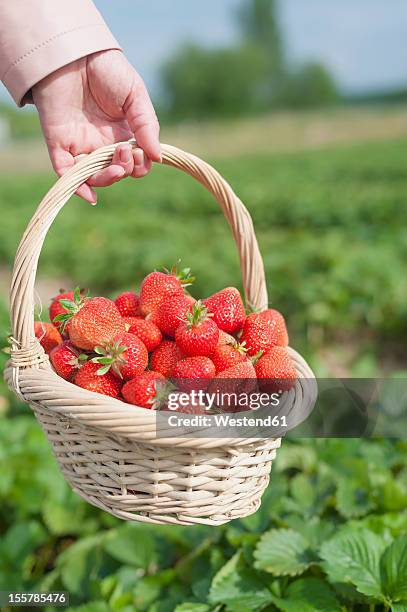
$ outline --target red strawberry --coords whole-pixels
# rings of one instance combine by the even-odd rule
[[[114,302],[104,297],[96,297],[87,300],[80,306],[72,317],[69,328],[69,335],[70,339],[76,346],[85,350],[92,350],[101,344],[111,342],[115,336],[125,332],[125,324]]]
[[[261,313],[261,316],[267,319],[275,324],[275,330],[278,342],[277,341],[278,346],[288,346],[289,342],[289,338],[284,317],[280,312],[274,309],[267,309]]]
[[[243,405],[239,405],[239,399],[245,400],[248,395],[257,389],[256,372],[251,362],[247,360],[217,373],[215,378],[210,383],[208,391],[211,393],[217,393],[219,398],[218,407],[224,410],[243,410],[247,409],[247,404]]]
[[[172,376],[177,379],[177,387],[185,391],[204,389],[208,386],[209,382],[215,375],[215,367],[213,363],[208,357],[202,356],[195,356],[182,359],[176,364]]]
[[[283,338],[280,322],[275,318],[263,313],[252,313],[246,318],[240,339],[245,345],[248,350],[249,355],[254,355],[261,351],[267,351],[281,342]]]
[[[51,322],[59,329],[62,325],[62,321],[54,321],[55,317],[62,314],[66,314],[68,311],[64,308],[60,302],[60,300],[67,300],[74,301],[74,291],[69,291],[71,292],[62,293],[58,295],[53,298],[49,307],[49,317]]]
[[[140,307],[141,313],[145,316],[153,312],[159,305],[162,301],[171,295],[183,295],[184,291],[183,287],[188,286],[194,279],[189,276],[190,270],[188,269],[183,270],[178,276],[175,267],[171,271],[161,272],[156,271],[149,274],[145,277],[141,285],[140,294]]]
[[[146,369],[148,362],[148,352],[143,342],[136,336],[130,333],[124,333],[115,337],[113,342],[108,343],[102,346],[95,347],[95,351],[99,356],[94,358],[92,361],[99,364],[100,368],[99,373],[103,374],[107,372],[111,369],[114,375],[125,380],[129,380],[140,374]]]
[[[297,374],[293,362],[285,348],[279,346],[275,346],[259,358],[255,365],[255,369],[260,388],[265,391],[270,392],[286,391],[293,387],[297,378]]]
[[[167,378],[171,377],[175,366],[182,356],[180,350],[172,340],[163,340],[157,349],[152,353],[151,360],[151,369],[160,373]]]
[[[216,324],[208,315],[208,309],[199,301],[192,305],[186,314],[184,320],[177,328],[175,334],[175,338],[177,345],[186,356],[209,356],[217,345],[219,338],[219,330]]]
[[[132,326],[129,328],[128,332],[137,336],[145,345],[149,353],[150,352],[156,349],[160,344],[162,340],[162,335],[160,329],[152,321],[143,319],[139,319],[134,321]]]
[[[209,311],[213,313],[213,319],[219,328],[228,333],[232,334],[240,330],[243,326],[245,318],[245,309],[239,291],[233,287],[228,287],[214,294],[203,301]]]
[[[141,315],[139,316],[128,316],[122,317],[126,327],[126,331],[136,322],[140,320],[144,320],[144,319]]]
[[[241,345],[235,342],[234,344],[227,344],[219,345],[215,348],[210,357],[215,366],[217,373],[225,370],[241,362],[247,361],[246,352],[245,348]]]
[[[186,403],[185,393],[184,391],[181,398],[181,393],[172,391],[170,401],[166,402],[160,410],[180,413],[195,414],[202,415],[207,413],[204,405],[196,405],[196,402],[192,402],[192,398],[188,398],[190,403]]]
[[[36,337],[38,338],[46,353],[50,353],[53,348],[63,343],[63,339],[60,333],[56,327],[50,323],[37,321],[34,324],[34,329]]]
[[[134,316],[141,315],[139,308],[140,299],[138,295],[133,292],[128,291],[121,294],[114,300],[117,307],[121,315],[124,317]]]
[[[122,389],[122,394],[126,402],[139,406],[152,409],[156,408],[155,401],[157,393],[157,384],[160,380],[162,384],[165,384],[166,378],[161,374],[154,371],[146,371],[125,383]]]
[[[87,356],[80,353],[69,340],[64,342],[64,343],[54,347],[50,353],[50,360],[57,374],[66,380],[71,380],[87,359]]]
[[[78,386],[93,392],[102,394],[116,398],[119,396],[122,386],[122,382],[111,373],[110,371],[104,374],[97,374],[100,369],[100,365],[89,360],[79,371],[75,376],[74,383]]]
[[[162,332],[168,336],[174,338],[176,330],[185,317],[186,313],[191,307],[189,300],[183,295],[174,294],[167,297],[158,307],[153,314],[152,319]]]

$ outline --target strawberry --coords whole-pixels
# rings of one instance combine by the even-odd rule
[[[56,327],[50,323],[37,321],[34,324],[35,336],[38,338],[46,353],[50,353],[51,350],[57,346],[63,343],[63,339],[60,333]]]
[[[189,300],[182,294],[172,294],[165,299],[157,308],[152,315],[152,319],[163,333],[172,338],[175,336],[175,332],[177,328],[184,319],[187,312],[191,307]]]
[[[175,392],[171,391],[171,404],[168,402],[164,403],[160,409],[166,412],[168,411],[172,412],[192,414],[202,415],[207,414],[207,412],[204,405],[196,405],[196,402],[192,402],[192,398],[189,398],[189,403],[186,403],[186,399],[184,393],[182,398],[177,396],[180,396],[180,392]],[[170,409],[169,405],[171,405]]]
[[[140,320],[144,320],[144,318],[140,315],[136,316],[128,316],[122,317],[125,324],[126,330],[127,332],[131,326],[136,322]]]
[[[209,356],[217,345],[219,340],[219,330],[216,324],[210,317],[207,308],[199,301],[192,305],[186,314],[184,320],[177,328],[175,334],[176,344],[186,356]]]
[[[146,371],[127,382],[126,382],[122,389],[122,394],[127,403],[146,408],[156,409],[155,401],[160,382],[164,385],[166,380],[164,376],[158,372],[152,371]]]
[[[194,279],[189,276],[191,269],[185,269],[178,276],[174,267],[171,271],[159,272],[155,271],[147,275],[142,282],[140,290],[140,311],[145,316],[153,312],[163,300],[167,298],[171,295],[184,295],[184,288],[192,283]]]
[[[281,342],[284,338],[284,334],[282,334],[281,323],[276,318],[264,313],[251,313],[246,319],[244,325],[242,334],[240,340],[245,343],[248,350],[249,355],[253,356],[262,351],[267,351]]]
[[[216,346],[210,357],[214,364],[217,373],[225,370],[241,362],[247,361],[246,352],[245,347],[235,341],[235,344],[225,344]]]
[[[69,337],[75,346],[85,350],[93,350],[95,346],[105,343],[111,342],[115,336],[125,332],[125,324],[114,302],[104,297],[94,297],[96,298],[86,299],[82,305],[73,304],[70,312],[66,315],[60,315],[67,320],[71,319],[69,327]]]
[[[208,386],[209,382],[215,375],[215,367],[213,363],[208,357],[202,356],[194,356],[181,359],[174,368],[172,376],[177,379],[177,387],[185,391],[189,391],[202,389],[203,390]]]
[[[239,398],[244,398],[257,389],[256,373],[253,364],[247,360],[217,373],[215,378],[211,381],[208,391],[211,393],[218,393],[219,397],[218,408],[225,410],[243,410],[247,408],[247,404],[239,409]]]
[[[275,346],[259,358],[254,366],[261,390],[269,392],[282,391],[286,391],[293,387],[297,378],[297,374],[293,363],[285,347]]]
[[[175,342],[168,340],[163,340],[157,349],[152,353],[150,366],[152,370],[159,372],[167,378],[171,377],[175,366],[182,356],[180,351]]]
[[[57,374],[66,380],[71,380],[87,359],[87,355],[81,354],[70,341],[66,341],[61,344],[53,348],[50,354],[50,360]]]
[[[89,360],[78,372],[75,377],[74,382],[76,385],[87,390],[113,397],[118,398],[123,383],[110,372],[110,371],[104,374],[97,374],[100,369],[100,365]]]
[[[210,312],[213,313],[213,319],[219,328],[227,333],[232,334],[240,330],[243,326],[245,319],[245,309],[239,291],[233,287],[228,287],[203,300],[204,303]]]
[[[160,344],[162,340],[162,335],[160,329],[152,321],[143,319],[139,319],[134,321],[132,326],[129,328],[128,333],[136,335],[145,345],[149,353],[150,352],[156,349]]]
[[[236,343],[236,339],[231,335],[221,330],[219,330],[219,337],[218,346],[230,344],[234,344]]]
[[[98,374],[103,374],[107,372],[111,369],[113,375],[125,380],[129,380],[142,373],[146,368],[148,364],[148,352],[143,342],[136,336],[130,333],[124,333],[116,336],[112,342],[106,343],[102,346],[95,347],[95,352],[99,355],[91,360],[95,363],[97,363],[101,366]]]
[[[278,346],[288,346],[289,342],[289,338],[284,317],[280,312],[274,309],[267,309],[261,313],[260,312],[261,316],[265,318],[274,323],[275,326],[275,330],[278,342],[277,343]]]
[[[134,316],[141,315],[139,308],[140,300],[139,296],[133,292],[127,291],[129,292],[124,292],[118,296],[116,298],[114,301],[121,315],[124,317]]]
[[[62,321],[55,321],[55,317],[62,314],[66,314],[67,310],[61,305],[61,300],[67,300],[74,301],[74,291],[69,291],[71,292],[61,293],[53,298],[49,307],[49,316],[50,320],[56,328],[60,329],[62,325]]]

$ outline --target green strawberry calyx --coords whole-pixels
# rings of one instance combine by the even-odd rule
[[[62,331],[64,331],[67,324],[77,312],[81,309],[88,297],[79,287],[76,287],[74,291],[74,300],[67,299],[63,299],[59,300],[59,304],[67,311],[58,315],[53,319],[53,322],[60,322]]]
[[[121,367],[127,363],[127,361],[124,354],[128,348],[121,339],[105,344],[102,346],[97,346],[94,350],[97,355],[96,357],[92,358],[92,362],[100,364],[102,366],[97,370],[96,374],[100,376],[104,375],[111,369],[122,379]]]
[[[185,318],[186,323],[189,328],[196,327],[200,326],[204,321],[213,316],[213,315],[208,309],[202,302],[200,299],[191,306],[190,310],[186,313]]]
[[[178,272],[177,266],[175,264],[171,269],[163,268],[165,273],[176,277],[181,283],[184,288],[188,287],[194,283],[196,279],[191,273],[191,268],[184,268]]]
[[[171,381],[158,379],[153,382],[156,390],[154,397],[150,398],[149,402],[153,410],[158,410],[166,405],[170,393],[174,392],[177,388]]]

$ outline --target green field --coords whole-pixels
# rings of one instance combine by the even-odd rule
[[[0,590],[69,590],[73,609],[85,612],[173,612],[284,610],[288,612],[407,610],[407,442],[398,441],[322,440],[285,443],[277,455],[271,483],[261,510],[252,517],[217,528],[126,525],[80,501],[61,479],[40,429],[27,410],[4,391],[0,415]],[[257,154],[211,160],[235,189],[252,214],[266,268],[270,303],[286,315],[292,345],[303,353],[319,375],[371,376],[406,372],[407,292],[405,265],[407,258],[407,138],[292,153]],[[180,260],[197,274],[196,295],[201,297],[228,284],[240,287],[238,260],[229,230],[215,203],[201,186],[171,169],[162,168],[138,183],[127,181],[101,192],[96,209],[74,199],[66,206],[48,236],[39,267],[40,287],[57,292],[62,282],[89,287],[93,293],[112,295],[124,288],[136,288],[144,273]],[[3,176],[0,183],[0,281],[5,283],[17,243],[35,207],[54,179],[49,175]],[[3,336],[9,332],[5,304],[0,313]]]

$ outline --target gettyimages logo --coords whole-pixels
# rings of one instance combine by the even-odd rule
[[[156,423],[158,437],[192,436],[211,438],[273,438],[285,436],[294,438],[343,437],[390,437],[407,438],[407,379],[308,379],[300,378],[287,390],[285,380],[270,379],[262,382],[262,389],[258,389],[256,381],[241,379],[216,381],[216,388],[211,387],[210,381],[191,379],[186,379],[171,388],[165,403],[158,408]]]

